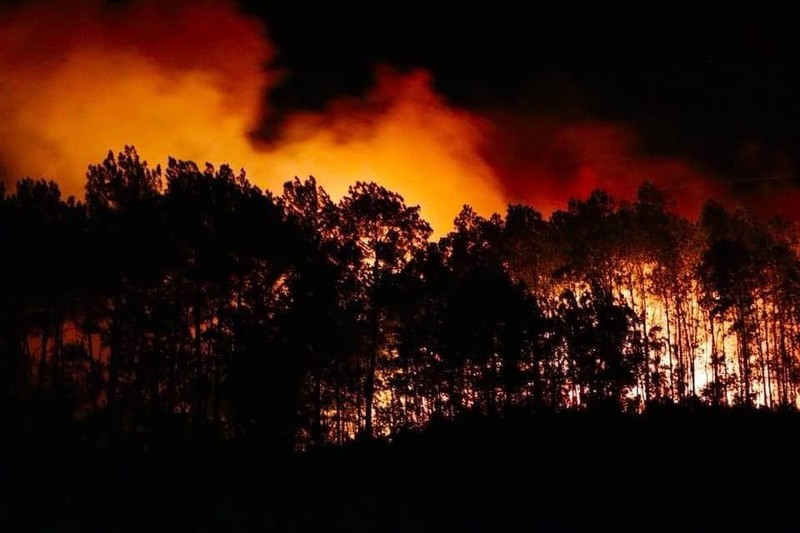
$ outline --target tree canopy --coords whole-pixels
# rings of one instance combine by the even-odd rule
[[[157,434],[166,423],[227,438],[251,438],[280,450],[396,434],[439,417],[456,417],[468,412],[549,411],[607,409],[637,413],[663,403],[796,407],[800,373],[800,263],[797,228],[784,221],[765,220],[709,202],[697,222],[676,215],[665,192],[644,182],[636,199],[626,203],[599,190],[545,219],[533,206],[514,205],[485,219],[466,205],[450,232],[435,242],[417,207],[376,183],[358,182],[336,203],[313,178],[289,180],[279,196],[260,190],[233,169],[171,159],[165,168],[150,168],[130,146],[88,169],[85,201],[62,198],[56,183],[24,179],[0,195],[0,244],[8,289],[2,293],[0,342],[1,382],[6,420],[22,420],[20,413],[47,413],[63,420],[103,418],[112,435]]]

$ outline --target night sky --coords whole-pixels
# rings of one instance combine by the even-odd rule
[[[717,174],[743,183],[769,176],[795,174],[800,126],[798,102],[800,63],[792,16],[765,8],[721,11],[711,7],[682,7],[675,3],[610,8],[569,2],[532,7],[506,1],[464,5],[400,3],[387,6],[347,1],[321,7],[295,2],[262,6],[260,2],[244,2],[244,8],[262,18],[279,50],[278,63],[291,73],[270,99],[278,109],[315,108],[341,93],[358,94],[371,84],[374,66],[387,63],[399,68],[424,67],[433,73],[437,88],[458,106],[523,114],[555,113],[562,117],[622,121],[635,127],[641,136],[641,150],[648,153],[689,158]]]

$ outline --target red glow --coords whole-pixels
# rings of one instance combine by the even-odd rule
[[[265,107],[267,90],[280,82],[281,75],[271,66],[276,52],[259,22],[242,14],[234,3],[223,1],[179,2],[166,7],[163,2],[143,1],[110,7],[99,1],[44,1],[0,12],[4,30],[0,39],[0,97],[0,168],[6,181],[27,175],[57,179],[66,194],[81,196],[86,165],[102,160],[107,152],[131,144],[152,164],[166,162],[167,156],[246,168],[252,182],[278,192],[284,180],[312,175],[337,199],[356,180],[375,181],[403,195],[409,204],[418,204],[439,235],[446,231],[463,204],[470,204],[480,213],[503,212],[507,202],[526,202],[547,213],[562,207],[570,197],[584,198],[594,188],[603,188],[617,197],[630,198],[644,179],[658,184],[673,196],[681,213],[694,218],[707,197],[724,200],[731,196],[718,181],[683,159],[643,155],[636,131],[623,124],[597,121],[566,122],[553,117],[488,116],[453,107],[432,89],[431,76],[422,70],[401,74],[384,67],[377,73],[375,87],[361,98],[340,98],[318,113],[296,113],[286,117],[284,129],[268,144],[254,140],[251,133],[271,111]],[[774,203],[775,195],[766,191],[748,201],[793,216],[793,202]]]
[[[626,125],[612,122],[588,121],[565,122],[552,117],[529,117],[525,118],[504,116],[496,119],[505,125],[487,156],[498,173],[509,178],[506,182],[509,196],[518,201],[534,205],[546,214],[563,207],[571,197],[584,199],[595,189],[603,189],[619,198],[633,199],[640,184],[647,179],[665,190],[675,199],[678,212],[693,219],[697,216],[705,200],[712,197],[723,201],[729,197],[720,183],[698,169],[689,162],[678,158],[650,156],[641,153],[636,132]]]

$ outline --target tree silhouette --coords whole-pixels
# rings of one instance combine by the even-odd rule
[[[645,182],[633,201],[620,201],[599,190],[546,219],[531,206],[511,205],[504,215],[481,216],[466,205],[454,221],[454,230],[432,243],[430,226],[398,195],[374,183],[357,182],[337,204],[313,178],[289,180],[278,198],[251,185],[243,171],[171,159],[165,169],[149,167],[130,146],[88,169],[85,202],[62,198],[56,183],[25,178],[0,196],[0,242],[9,283],[2,295],[0,341],[3,420],[40,427],[91,420],[99,440],[154,442],[169,432],[248,443],[277,452],[350,440],[357,435],[398,437],[438,419],[461,419],[471,412],[493,417],[521,411],[605,410],[643,412],[672,403],[777,407],[797,406],[800,264],[797,227],[784,221],[763,219],[710,202],[696,224],[676,214],[664,192]]]
[[[431,232],[430,226],[419,216],[419,207],[407,207],[400,196],[374,183],[358,182],[349,189],[348,194],[340,202],[342,234],[348,241],[356,245],[360,264],[359,278],[364,291],[363,298],[369,331],[368,335],[364,382],[364,432],[369,437],[373,436],[373,407],[378,359],[382,343],[382,316],[385,308],[384,291],[390,277],[397,274],[412,257],[415,251],[424,247]]]

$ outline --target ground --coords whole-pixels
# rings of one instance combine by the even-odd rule
[[[709,531],[743,527],[749,523],[761,530],[795,530],[800,528],[800,517],[794,512],[798,494],[800,418],[796,413],[773,413],[757,411],[675,411],[635,418],[618,415],[565,414],[532,416],[474,417],[436,424],[425,431],[399,436],[392,442],[361,442],[290,456],[268,456],[257,447],[172,440],[146,449],[120,444],[111,449],[68,440],[5,445],[3,460],[3,521],[26,531],[313,531],[324,530],[363,531],[566,531],[599,529],[646,531],[670,529]]]

